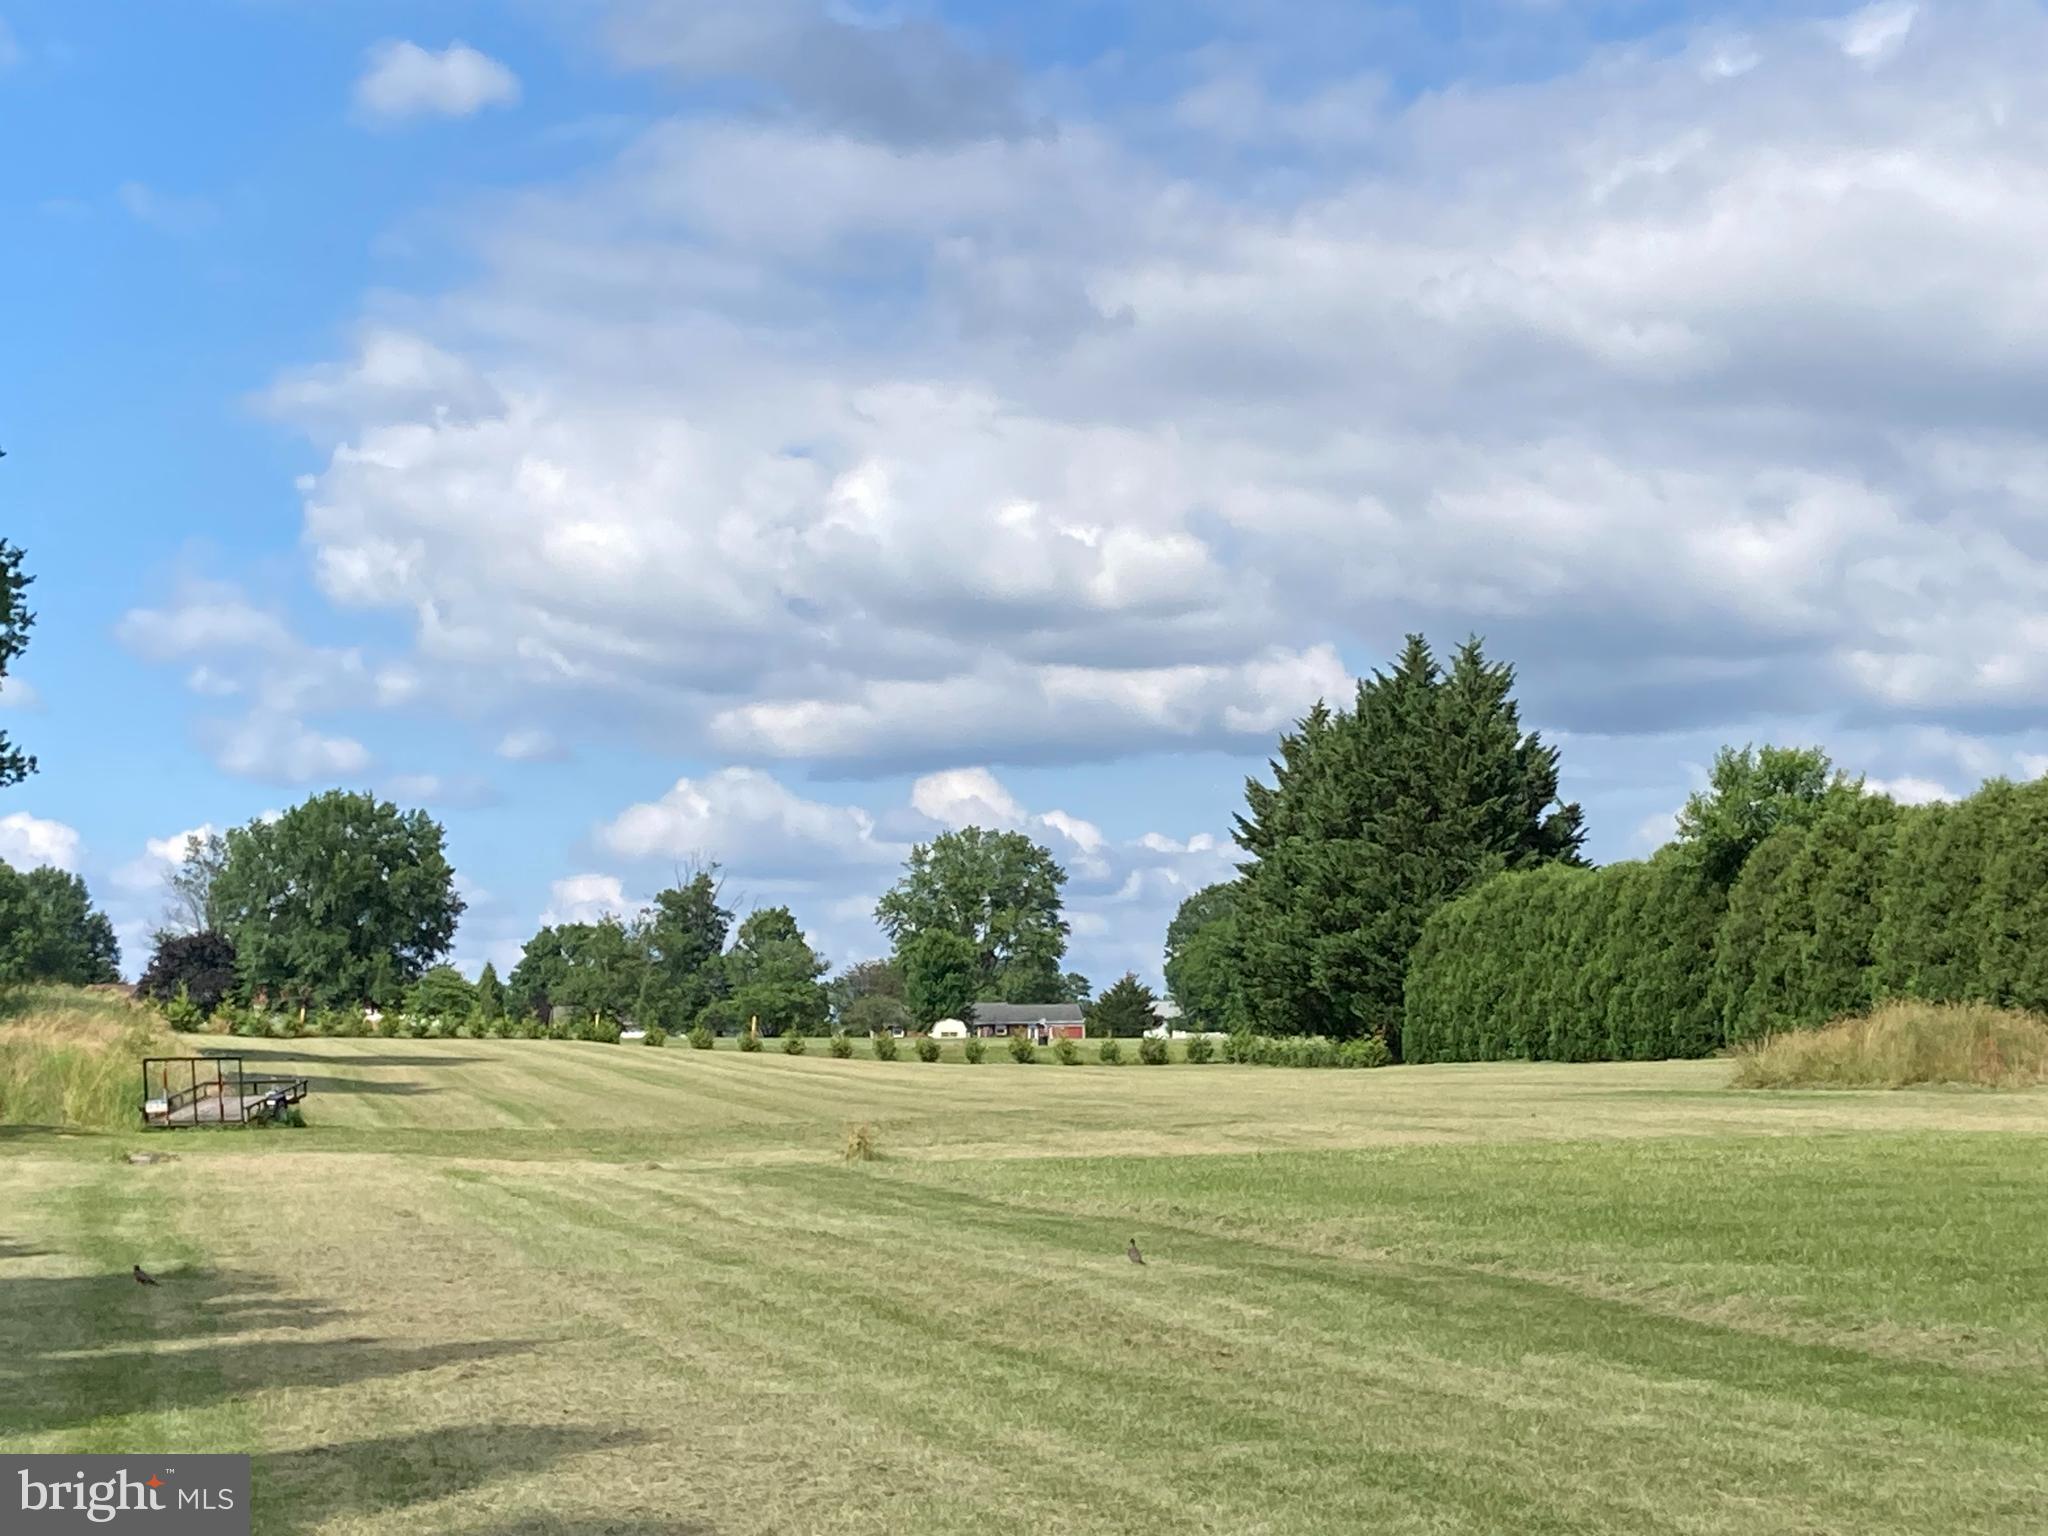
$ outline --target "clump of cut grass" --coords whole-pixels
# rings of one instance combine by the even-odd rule
[[[1958,1084],[1997,1088],[2026,1087],[2048,1082],[2048,1018],[1980,1003],[1946,1004],[1899,1001],[1883,1004],[1868,1014],[1845,1018],[1817,1030],[1776,1034],[1740,1052],[1733,1083],[1741,1088],[1900,1088],[1917,1085]]]
[[[873,1127],[865,1122],[852,1127],[848,1132],[843,1151],[844,1159],[848,1164],[875,1161],[880,1155]]]

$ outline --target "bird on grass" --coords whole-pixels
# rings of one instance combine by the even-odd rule
[[[1142,1265],[1146,1263],[1136,1243],[1135,1238],[1131,1238],[1127,1247],[1127,1257],[1134,1264]]]
[[[138,1265],[134,1265],[132,1269],[133,1278],[139,1284],[147,1286],[156,1286],[159,1282]]]

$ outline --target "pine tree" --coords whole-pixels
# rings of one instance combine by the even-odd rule
[[[494,965],[487,961],[482,968],[475,986],[476,1009],[480,1017],[486,1020],[494,1020],[504,1017],[506,1009],[504,989]]]
[[[1576,806],[1557,806],[1557,753],[1521,730],[1512,691],[1513,669],[1487,663],[1476,640],[1459,649],[1448,675],[1440,671],[1423,637],[1411,635],[1392,669],[1359,683],[1350,711],[1333,712],[1320,704],[1282,744],[1271,787],[1251,781],[1237,838],[1253,858],[1242,878],[1238,921],[1247,999],[1259,1026],[1273,1033],[1380,1034],[1400,1052],[1406,972],[1426,920],[1439,905],[1495,872],[1576,858],[1582,832]]]

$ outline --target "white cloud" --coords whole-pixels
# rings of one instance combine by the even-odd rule
[[[1898,50],[1913,27],[1919,8],[1912,0],[1880,0],[1851,14],[1839,24],[1838,34],[1843,54],[1866,64],[1878,64]]]
[[[389,122],[425,115],[465,117],[491,105],[509,105],[520,98],[518,77],[503,64],[459,41],[436,53],[407,40],[382,42],[369,51],[366,70],[356,83],[354,97],[358,115],[372,122]]]
[[[47,865],[68,871],[76,871],[81,843],[80,834],[69,825],[53,820],[37,818],[25,812],[14,812],[0,818],[0,860],[21,869]]]
[[[218,829],[211,822],[158,838],[146,838],[143,854],[113,870],[112,881],[118,889],[131,893],[146,893],[159,889],[168,874],[183,862],[188,839],[195,837],[205,839],[214,835]]]
[[[541,926],[559,926],[566,923],[595,923],[608,916],[624,918],[638,909],[639,903],[627,900],[619,877],[587,872],[552,882],[548,908],[540,915]]]
[[[204,735],[215,763],[224,773],[288,786],[355,777],[368,768],[372,760],[366,747],[352,738],[328,735],[293,718],[258,712],[238,721],[218,723]]]
[[[524,728],[507,732],[500,740],[495,750],[497,756],[508,761],[519,762],[552,762],[565,760],[568,755],[567,750],[546,729]]]
[[[1909,775],[1885,779],[1877,778],[1866,778],[1863,783],[1867,791],[1888,796],[1901,804],[1912,806],[1957,800],[1959,796],[1940,783],[1929,779]]]
[[[0,677],[0,710],[35,710],[41,706],[41,696],[31,683],[20,677]]]
[[[16,37],[5,20],[0,18],[0,71],[11,69],[21,61],[23,53]]]
[[[799,798],[769,774],[745,767],[728,767],[700,779],[682,778],[658,800],[632,806],[597,831],[597,843],[614,854],[637,860],[707,860],[738,865],[755,877],[775,878],[845,866],[897,862],[907,849],[877,838],[874,819],[859,807],[824,804]]]
[[[973,824],[994,828],[1013,828],[1025,820],[1025,810],[987,768],[961,768],[925,775],[914,782],[910,799],[913,810],[951,830]]]

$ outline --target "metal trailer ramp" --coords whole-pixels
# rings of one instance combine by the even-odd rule
[[[169,1058],[146,1058],[142,1064],[142,1115],[145,1128],[169,1128],[247,1124],[271,1119],[304,1099],[310,1089],[308,1079],[302,1076],[251,1074],[246,1071],[243,1058],[234,1054]]]

